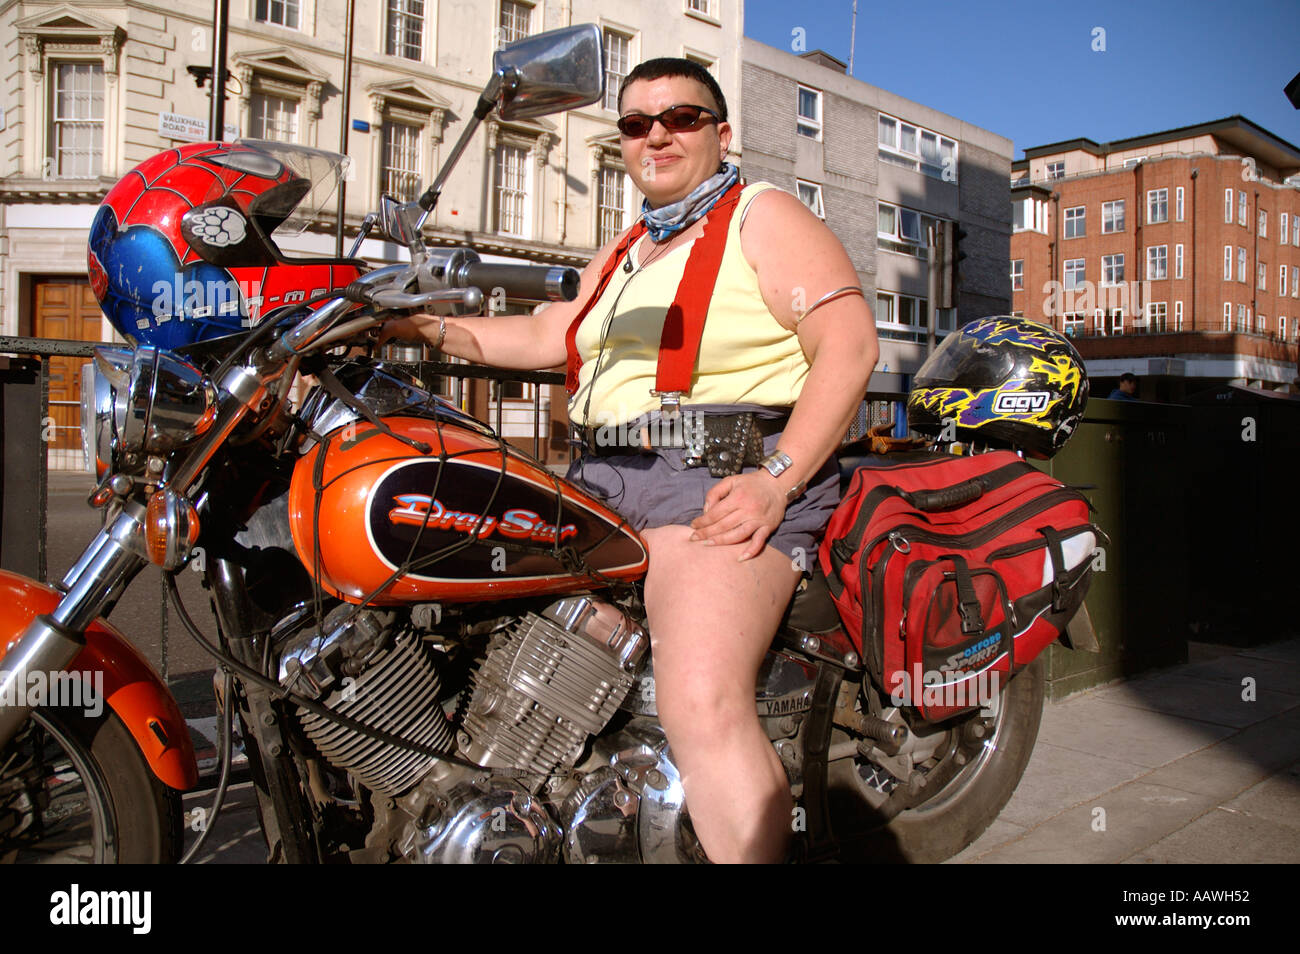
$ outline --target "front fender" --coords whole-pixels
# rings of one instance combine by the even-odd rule
[[[197,761],[184,717],[166,687],[145,658],[118,630],[99,618],[85,631],[86,645],[67,668],[88,677],[92,673],[102,673],[105,703],[121,718],[159,780],[182,792],[194,787],[198,780]],[[6,654],[36,616],[54,611],[62,596],[53,588],[8,571],[0,570],[0,646]]]

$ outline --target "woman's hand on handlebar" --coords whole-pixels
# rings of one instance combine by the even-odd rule
[[[718,482],[707,494],[704,505],[704,513],[689,524],[694,531],[690,539],[710,545],[745,544],[737,560],[742,561],[753,558],[762,552],[768,538],[780,524],[784,516],[786,503],[782,490],[769,474],[759,470],[750,473],[728,477]]]

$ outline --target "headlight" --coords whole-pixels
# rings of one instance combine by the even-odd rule
[[[143,473],[144,456],[172,453],[204,433],[215,418],[218,398],[214,386],[199,370],[168,353],[149,346],[134,349],[97,348],[90,372],[83,372],[82,409],[83,440],[88,466],[101,477],[111,469],[132,473]]]

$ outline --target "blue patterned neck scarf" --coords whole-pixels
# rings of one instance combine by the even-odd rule
[[[698,186],[682,200],[656,209],[650,207],[648,200],[642,200],[642,216],[653,242],[660,242],[682,230],[708,213],[728,188],[739,180],[739,171],[736,165],[725,162],[719,172]]]

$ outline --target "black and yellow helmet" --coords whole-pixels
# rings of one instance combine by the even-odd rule
[[[1090,387],[1082,358],[1066,337],[1049,327],[1020,317],[995,316],[979,319],[948,335],[917,372],[907,404],[910,429],[922,435],[943,438],[946,423],[951,422],[948,439],[1014,447],[1035,458],[1050,458],[1066,443],[1083,415]]]

